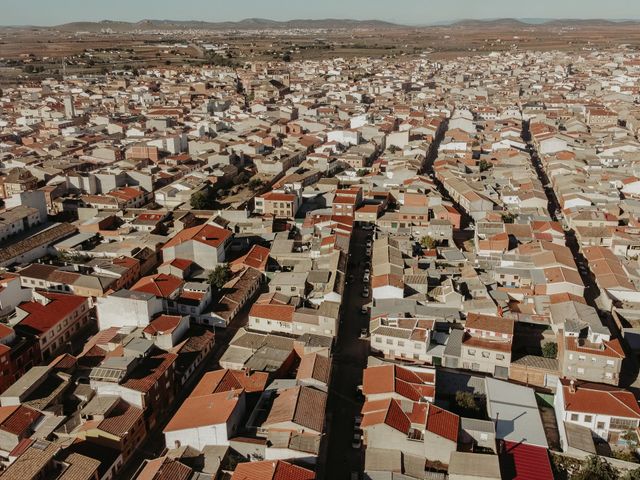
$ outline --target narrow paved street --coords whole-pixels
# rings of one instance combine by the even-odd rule
[[[348,276],[353,274],[353,281],[347,283],[344,293],[340,327],[333,359],[331,383],[327,408],[327,457],[322,470],[319,473],[319,478],[329,480],[349,480],[352,471],[361,471],[363,458],[363,449],[352,449],[352,443],[355,417],[360,411],[362,403],[356,396],[357,387],[362,384],[362,373],[366,365],[369,348],[368,340],[359,338],[361,328],[368,326],[369,316],[361,314],[361,307],[369,303],[371,298],[362,298],[363,276],[367,259],[365,251],[368,232],[356,227],[352,240]]]

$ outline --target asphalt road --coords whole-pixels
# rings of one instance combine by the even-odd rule
[[[363,467],[363,449],[352,449],[355,417],[361,410],[362,403],[356,396],[357,387],[362,384],[362,373],[366,365],[369,348],[368,339],[359,339],[361,327],[368,326],[369,316],[361,314],[361,307],[369,303],[372,298],[362,298],[363,278],[365,263],[368,259],[366,255],[366,240],[369,232],[356,227],[353,234],[351,249],[351,256],[347,276],[353,275],[353,281],[346,284],[344,293],[340,327],[333,359],[331,382],[327,407],[327,457],[319,468],[318,479],[335,480],[351,479],[351,472],[360,472]]]

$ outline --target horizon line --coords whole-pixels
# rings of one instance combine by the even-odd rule
[[[414,27],[442,26],[469,21],[489,22],[503,20],[513,20],[534,25],[554,21],[606,21],[618,23],[633,21],[640,21],[640,17],[613,17],[609,18],[600,16],[588,17],[475,17],[437,20],[427,23],[407,23],[378,18],[369,18],[333,17],[329,16],[320,18],[294,18],[278,20],[264,17],[248,17],[237,20],[224,19],[216,20],[205,20],[189,19],[151,18],[131,19],[127,20],[121,19],[106,19],[94,20],[84,19],[68,20],[63,23],[47,24],[0,24],[0,27],[11,28],[51,28],[76,23],[92,23],[96,24],[108,22],[134,24],[144,22],[187,22],[216,24],[229,23],[240,23],[251,20],[267,21],[277,23],[283,23],[299,21],[328,21],[333,20],[337,21],[372,22],[377,21],[401,26]]]

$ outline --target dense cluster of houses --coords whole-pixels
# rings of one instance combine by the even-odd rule
[[[331,477],[332,469],[343,468],[353,479],[551,480],[554,454],[581,460],[595,454],[635,459],[638,444],[637,355],[640,345],[640,86],[640,55],[620,49],[571,56],[557,52],[515,52],[440,61],[427,58],[302,61],[290,64],[256,62],[246,68],[150,68],[133,75],[80,76],[3,88],[0,100],[0,479],[108,480],[112,478],[162,479],[303,480]],[[334,373],[365,344],[356,391],[344,392]],[[346,403],[356,408],[348,439],[336,423]],[[333,441],[350,447],[334,459]],[[632,470],[633,463],[611,458],[620,469]]]

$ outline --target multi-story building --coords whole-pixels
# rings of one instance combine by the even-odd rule
[[[255,212],[262,215],[272,215],[278,218],[284,218],[293,219],[295,216],[301,204],[301,199],[296,193],[284,193],[270,192],[255,198]]]
[[[62,351],[67,350],[77,335],[90,325],[92,304],[90,299],[75,295],[46,292],[34,293],[34,300],[20,304],[16,310],[15,330],[21,334],[34,336],[38,341],[40,350],[44,359],[49,358]]]
[[[472,313],[467,316],[461,348],[461,367],[465,369],[489,373],[499,378],[508,378],[511,361],[512,344],[514,329],[514,319]]]

